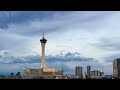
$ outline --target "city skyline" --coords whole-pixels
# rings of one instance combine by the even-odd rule
[[[45,33],[45,37],[48,41],[46,45],[46,55],[45,57],[46,61],[46,65],[49,67],[63,67],[65,71],[65,73],[75,74],[74,71],[76,66],[82,66],[83,68],[83,72],[85,72],[88,65],[90,65],[92,70],[101,70],[105,72],[105,74],[112,74],[113,72],[113,60],[120,57],[119,54],[120,54],[119,49],[119,41],[120,35],[119,37],[120,30],[119,32],[120,27],[119,24],[120,12],[118,11],[0,11],[0,39],[1,37],[0,43],[1,41],[0,48],[0,72],[5,72],[3,73],[10,72],[8,73],[14,72],[23,71],[23,67],[39,68],[41,60],[41,48],[39,40],[42,36],[43,31]]]

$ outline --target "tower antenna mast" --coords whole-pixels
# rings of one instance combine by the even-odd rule
[[[44,37],[44,31],[43,33],[43,39]]]

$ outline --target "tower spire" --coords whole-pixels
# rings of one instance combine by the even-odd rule
[[[44,38],[40,39],[42,50],[42,58],[41,65],[41,69],[45,68],[46,67],[45,62],[45,45],[47,41],[44,37],[44,31],[43,33],[43,37]]]
[[[44,37],[44,31],[43,33],[43,39]]]

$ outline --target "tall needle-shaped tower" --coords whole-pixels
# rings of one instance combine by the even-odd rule
[[[42,50],[42,58],[41,65],[41,69],[46,68],[45,61],[45,45],[47,41],[44,37],[44,31],[43,33],[43,37],[44,38],[40,39]]]

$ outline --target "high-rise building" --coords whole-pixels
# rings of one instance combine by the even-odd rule
[[[95,76],[95,71],[91,71],[91,76]]]
[[[91,75],[91,67],[89,66],[87,66],[87,78],[90,79]]]
[[[118,58],[114,60],[113,63],[113,77],[118,78],[120,78],[120,58]]]
[[[95,77],[99,76],[98,75],[98,70],[94,70],[95,75],[94,73]]]
[[[98,71],[97,75],[100,77],[101,75],[101,71]]]
[[[82,75],[83,77],[82,72],[82,67],[81,66],[77,66],[76,68],[75,66],[75,70],[76,76],[77,76],[81,79],[82,79]]]
[[[45,45],[47,41],[44,37],[44,33],[43,32],[43,37],[44,38],[40,39],[42,50],[42,58],[41,65],[41,69],[46,68],[45,61]]]
[[[102,78],[104,73],[103,71],[95,70],[93,71],[91,71],[91,78]]]

